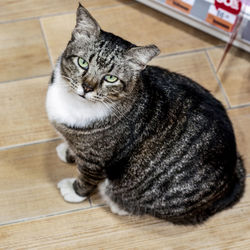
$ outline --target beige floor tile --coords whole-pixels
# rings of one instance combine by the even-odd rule
[[[175,226],[162,220],[146,217],[118,216],[110,213],[108,207],[95,208],[64,215],[51,217],[33,221],[11,225],[4,226],[0,228],[1,247],[15,249],[32,249],[36,248],[45,249],[112,249],[205,249],[247,249],[250,243],[250,225],[249,221],[250,211],[250,200],[246,194],[241,203],[232,209],[223,212],[213,217],[205,225],[194,227]],[[249,191],[249,177],[247,191]]]
[[[92,15],[97,19],[103,29],[125,38],[126,39],[139,45],[156,43],[163,53],[170,53],[189,50],[198,49],[215,45],[221,44],[220,41],[206,34],[177,21],[145,6],[140,4],[134,4],[130,5],[120,5],[112,8],[98,9],[91,10]],[[44,18],[42,20],[51,53],[54,61],[64,49],[70,37],[70,35],[75,24],[75,14],[71,14],[61,16]]]
[[[37,78],[0,84],[0,98],[1,102],[0,111],[1,114],[0,119],[0,147],[4,147],[16,144],[20,144],[40,140],[58,137],[48,120],[45,110],[45,100],[49,77],[43,77],[41,78]]]
[[[250,54],[246,52],[236,48],[232,48],[228,54],[218,74],[225,90],[229,98],[230,103],[234,106],[242,104],[250,103],[250,85],[249,81],[250,77]],[[223,49],[213,49],[208,51],[209,55],[211,58],[215,66],[217,67],[221,58],[223,53]]]
[[[225,99],[221,91],[213,72],[208,61],[205,52],[198,52],[196,53],[192,53],[165,57],[161,58],[157,58],[152,61],[151,64],[163,67],[175,72],[183,74],[194,80],[213,93],[217,99],[218,99],[226,106]]]
[[[41,20],[48,45],[51,56],[54,63],[64,50],[67,44],[71,37],[71,33],[75,24],[75,14],[70,14],[66,15],[58,16],[43,18]]]
[[[45,45],[40,28],[40,24],[38,20],[34,20],[30,21],[26,21],[3,24],[0,24],[0,80],[1,82],[13,80],[47,74],[50,72],[51,68]]]
[[[6,0],[4,1],[0,1],[0,22],[6,21],[26,18],[37,17],[45,15],[49,15],[71,11],[75,11],[76,8],[79,2],[82,2],[83,5],[88,8],[97,8],[111,6],[116,4],[125,3],[129,3],[133,1],[131,0],[83,0],[85,1],[71,0],[24,0],[20,1],[16,0]]]
[[[250,135],[249,131],[250,125],[250,107],[246,107],[246,108],[235,109],[233,110],[229,110],[229,115],[232,120],[235,131],[237,141],[239,149],[239,151],[243,157],[248,174],[250,173]]]
[[[96,189],[95,193],[94,193],[90,196],[91,204],[92,206],[101,205],[105,205],[105,203],[102,199],[98,191]]]
[[[0,242],[0,249],[148,249],[248,249],[250,244],[250,176],[247,180],[246,192],[241,202],[232,209],[223,212],[210,219],[206,224],[196,227],[175,226],[167,222],[150,217],[120,216],[112,214],[107,206],[92,208],[87,200],[79,204],[71,204],[64,201],[55,185],[61,179],[76,176],[76,166],[63,163],[58,159],[55,150],[60,140],[48,142],[30,145],[0,151]],[[51,68],[38,17],[42,17],[41,22],[53,61],[60,55],[68,41],[75,23],[75,11],[78,4],[77,0],[6,0],[0,2],[0,82],[11,81],[0,85],[0,125],[0,148],[25,143],[54,138],[58,137],[48,120],[45,110],[45,98],[49,76],[25,80],[20,79],[50,74]],[[81,3],[88,8],[104,29],[121,36],[139,45],[156,43],[164,54],[173,53],[206,48],[223,43],[215,38],[164,15],[132,0],[85,0]],[[250,103],[250,89],[248,79],[250,79],[250,55],[233,47],[226,59],[218,75],[229,98],[232,106]],[[226,106],[226,102],[204,52],[189,53],[157,58],[152,63],[186,75],[211,91]],[[240,153],[243,155],[248,174],[250,171],[250,138],[249,134],[250,122],[250,106],[248,107],[228,110],[234,126]],[[218,65],[223,49],[209,49],[208,53],[214,65]],[[92,206],[104,204],[97,192],[91,196]],[[34,20],[13,22],[11,21],[26,18]]]
[[[55,149],[60,142],[59,140],[55,142],[45,143],[11,149],[9,150],[0,151],[0,201],[1,207],[0,220],[0,224],[6,223],[10,221],[24,219],[56,213],[64,211],[89,207],[89,203],[87,200],[82,203],[76,204],[71,204],[64,201],[59,192],[56,186],[57,182],[64,178],[73,177],[76,171],[73,165],[62,163],[57,157]]]

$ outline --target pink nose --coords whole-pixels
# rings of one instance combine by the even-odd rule
[[[94,90],[94,88],[90,86],[83,84],[82,87],[83,85],[84,92],[85,94]]]

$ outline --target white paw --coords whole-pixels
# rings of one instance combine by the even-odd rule
[[[108,204],[112,213],[122,216],[126,216],[130,214],[124,210],[120,209],[117,204],[113,203],[115,202],[111,202]]]
[[[66,158],[66,153],[68,146],[65,142],[60,144],[56,147],[57,154],[60,160],[62,160],[62,161],[67,163]]]
[[[64,200],[68,202],[75,203],[81,202],[87,198],[88,197],[83,197],[76,194],[73,188],[73,184],[75,180],[75,178],[68,178],[61,180],[57,185],[57,186],[60,190],[61,195],[63,196]]]
[[[118,215],[125,216],[130,214],[126,211],[122,209],[120,209],[118,205],[110,199],[108,195],[106,195],[106,188],[109,184],[109,183],[108,179],[104,179],[106,180],[100,184],[99,187],[99,191],[102,198],[110,208],[111,212]]]

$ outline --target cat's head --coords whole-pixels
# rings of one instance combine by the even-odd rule
[[[159,54],[159,49],[154,45],[139,47],[112,34],[102,31],[98,23],[83,6],[79,4],[77,11],[77,20],[76,25],[72,33],[72,37],[67,46],[61,58],[61,75],[66,81],[72,91],[86,99],[92,101],[108,102],[109,101],[113,102],[129,96],[138,80],[140,73],[151,59]]]

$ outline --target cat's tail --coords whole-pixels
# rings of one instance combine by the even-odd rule
[[[214,203],[214,206],[211,212],[213,214],[220,211],[225,209],[230,208],[236,204],[241,198],[243,195],[245,188],[245,182],[246,172],[244,167],[244,163],[242,157],[238,154],[237,153],[237,158],[235,170],[233,178],[228,190],[225,195],[223,200],[218,200],[218,201]]]
[[[228,205],[228,207],[230,207],[235,204],[235,203],[239,201],[243,194],[245,189],[245,184],[246,172],[244,167],[244,163],[242,158],[238,153],[237,155],[237,159],[235,173],[235,178],[236,178],[235,182],[235,186],[232,193],[232,197],[234,197],[232,200],[231,204]]]

